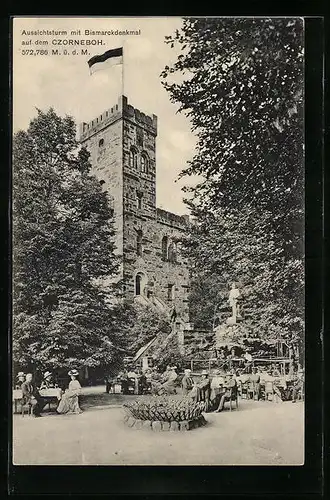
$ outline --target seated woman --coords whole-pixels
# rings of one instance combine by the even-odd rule
[[[169,374],[167,379],[162,385],[162,387],[165,393],[170,395],[175,394],[177,393],[176,388],[177,383],[176,383],[178,376],[177,371],[176,373],[177,367],[173,365],[170,369]]]
[[[81,386],[77,378],[79,374],[77,370],[72,370],[68,372],[68,373],[71,378],[68,389],[64,393],[58,406],[57,411],[60,414],[74,413],[76,414],[83,413],[79,406],[79,396],[81,392]]]
[[[212,378],[210,386],[211,391],[210,394],[210,409],[213,410],[218,407],[221,397],[224,391],[224,375],[221,375],[221,371],[220,370],[216,370],[214,375]]]

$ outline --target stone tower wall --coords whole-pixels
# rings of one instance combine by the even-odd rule
[[[92,171],[101,182],[103,181],[103,188],[109,195],[114,212],[115,218],[116,240],[116,251],[119,255],[123,255],[123,177],[122,172],[123,154],[122,139],[123,133],[122,110],[122,99],[120,99],[117,104],[100,115],[88,123],[82,123],[80,126],[80,141],[89,151],[91,155],[90,159],[92,166]]]
[[[135,299],[137,273],[143,274],[144,278],[143,282],[145,298],[149,295],[153,298],[159,299],[168,312],[174,306],[184,321],[189,321],[188,305],[189,275],[186,264],[180,255],[175,263],[163,259],[162,240],[165,235],[168,239],[168,243],[179,240],[188,223],[186,218],[156,208],[156,151],[157,119],[155,115],[149,116],[128,104],[126,97],[122,96],[115,107],[110,108],[89,123],[83,123],[80,127],[80,140],[89,149],[94,172],[100,181],[104,182],[103,187],[109,194],[112,200],[115,215],[117,252],[123,256],[123,261],[121,275],[124,279],[124,289],[126,298]],[[148,172],[142,172],[141,154],[146,154],[148,159]],[[137,235],[142,233],[142,255],[138,255],[137,246]],[[132,147],[137,155],[137,165],[130,164],[130,151]],[[142,196],[142,202],[138,205],[137,196]],[[169,285],[173,286],[171,295],[169,291]]]

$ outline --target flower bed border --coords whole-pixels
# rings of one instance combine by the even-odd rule
[[[162,421],[140,420],[128,415],[124,415],[124,421],[125,425],[131,428],[134,428],[138,430],[145,429],[155,431],[157,432],[162,431],[185,431],[192,430],[201,426],[205,426],[207,422],[203,415],[200,415],[199,417],[192,420],[179,421],[175,420],[169,421]]]

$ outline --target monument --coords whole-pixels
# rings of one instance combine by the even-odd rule
[[[230,325],[234,325],[238,322],[236,321],[242,319],[241,312],[241,300],[242,298],[241,293],[237,286],[235,282],[232,282],[232,287],[229,293],[229,295],[228,302],[232,309],[232,315],[231,317],[227,319],[227,324]]]

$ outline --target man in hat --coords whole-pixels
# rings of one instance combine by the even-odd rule
[[[24,372],[19,372],[17,375],[17,381],[15,387],[15,389],[21,389],[22,384],[25,382],[25,376]]]
[[[57,385],[53,382],[52,373],[48,371],[47,370],[44,374],[43,380],[40,386],[40,390],[45,389],[55,388],[56,386]]]
[[[191,376],[191,370],[189,369],[185,369],[184,372],[184,376],[182,379],[181,385],[182,387],[182,391],[183,395],[188,395],[192,389],[194,385],[194,381],[192,377]]]
[[[26,379],[23,383],[21,387],[22,393],[22,404],[30,404],[33,409],[33,413],[35,417],[41,417],[41,412],[44,407],[47,403],[45,399],[41,397],[33,381],[33,376],[30,372],[26,375]]]
[[[225,402],[230,400],[235,394],[236,397],[237,389],[237,383],[232,370],[228,375],[227,377],[227,381],[225,383],[226,387],[226,391],[224,393],[221,397],[219,405],[216,411],[216,412],[220,412],[223,410]]]
[[[199,401],[204,401],[205,403],[205,411],[208,411],[210,404],[210,395],[211,391],[210,384],[210,380],[209,375],[207,370],[203,370],[201,376],[202,374],[202,377],[200,381],[197,385],[197,396],[196,400]]]

